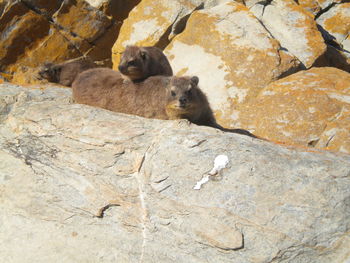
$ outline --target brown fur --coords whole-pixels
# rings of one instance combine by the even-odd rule
[[[78,74],[86,70],[96,67],[96,64],[90,60],[86,58],[80,58],[73,60],[64,62],[59,64],[47,63],[44,64],[39,72],[39,77],[46,79],[50,82],[57,83],[66,86],[71,86],[74,80]]]
[[[179,77],[153,76],[148,78],[142,82],[135,83],[129,80],[123,79],[119,73],[107,68],[98,68],[85,71],[79,75],[72,85],[73,91],[73,97],[75,102],[103,108],[113,111],[136,115],[149,118],[166,119],[180,119],[184,118],[196,124],[217,127],[213,115],[206,97],[202,91],[198,88],[198,77]]]
[[[121,57],[120,63],[118,69],[125,77],[135,82],[141,81],[151,76],[161,75],[166,76],[172,76],[173,74],[172,69],[168,60],[162,51],[162,50],[156,47],[149,47],[127,46]]]

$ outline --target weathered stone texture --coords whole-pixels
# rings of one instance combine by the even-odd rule
[[[350,156],[319,151],[311,152],[283,147],[241,135],[226,133],[207,127],[198,127],[183,121],[167,121],[153,120],[119,114],[87,106],[70,104],[71,89],[62,88],[30,89],[7,85],[0,85],[0,219],[1,223],[0,248],[1,259],[6,263],[53,262],[219,262],[225,263],[292,262],[345,263],[350,259]],[[219,154],[227,154],[230,163],[217,180],[211,180],[199,191],[191,189],[212,167],[214,158]]]
[[[248,128],[258,135],[273,140],[325,149],[350,153],[350,144],[349,127],[350,121],[349,117],[350,107],[350,74],[334,68],[313,68],[307,71],[302,71],[272,83],[263,90],[258,97],[251,101],[241,109],[240,119],[242,127]]]
[[[6,66],[13,64],[22,56],[25,51],[35,48],[44,37],[49,33],[50,27],[49,22],[43,17],[28,9],[25,5],[20,2],[16,2],[7,8],[7,11],[0,18],[0,32],[3,32],[0,36],[0,70],[5,72]]]
[[[8,2],[5,12],[0,18],[0,57],[0,71],[8,75],[11,79],[13,74],[17,74],[20,68],[27,67],[31,67],[35,68],[45,62],[60,62],[85,55],[105,66],[111,66],[111,49],[119,33],[121,22],[124,18],[116,19],[116,15],[125,16],[136,2],[131,0],[124,8],[119,2],[119,13],[110,16],[90,5],[86,1],[80,0],[71,0],[67,1],[57,0],[50,1],[32,0],[26,0],[24,1],[12,1]]]
[[[318,17],[317,22],[327,33],[325,37],[327,41],[335,41],[338,45],[349,53],[350,53],[350,36],[349,38],[350,30],[350,3],[340,4],[336,5],[329,10],[325,13]],[[350,58],[350,55],[347,56]]]
[[[319,14],[320,12],[334,4],[340,3],[346,1],[338,0],[293,0],[296,2],[302,7],[309,12],[315,15]]]
[[[314,63],[326,50],[326,46],[314,20],[314,17],[307,12],[292,0],[279,1],[275,0],[267,5],[260,2],[250,9],[263,24],[271,34],[275,38],[279,41],[282,47],[286,49],[300,60],[306,68],[310,68]]]
[[[102,12],[92,8],[84,1],[65,1],[57,12],[54,14],[53,19],[55,23],[63,28],[68,31],[82,38],[91,43],[99,37],[104,34],[106,29],[110,26],[111,22]]]

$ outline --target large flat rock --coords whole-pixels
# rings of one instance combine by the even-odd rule
[[[199,127],[182,120],[176,121],[153,120],[111,112],[83,105],[71,104],[71,89],[50,87],[24,88],[7,84],[0,84],[0,243],[0,253],[2,262],[235,262],[239,263],[274,262],[348,262],[350,258],[350,156],[321,151],[287,148],[264,141],[207,127]],[[215,157],[220,154],[228,155],[229,164],[215,180],[211,180],[198,191],[191,188],[212,168]]]

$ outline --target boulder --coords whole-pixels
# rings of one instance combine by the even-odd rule
[[[14,2],[6,8],[6,12],[0,17],[0,32],[4,32],[0,36],[0,71],[6,71],[8,66],[16,63],[24,54],[28,50],[35,49],[45,37],[49,34],[50,28],[49,22],[42,16],[30,10],[21,2]]]
[[[326,50],[326,45],[321,34],[318,29],[313,16],[292,0],[279,1],[274,0],[266,4],[259,2],[250,9],[263,24],[273,37],[279,41],[282,47],[286,49],[300,60],[305,68],[310,68],[314,63]]]
[[[46,16],[48,18],[50,18],[61,6],[63,2],[63,0],[49,0],[51,1],[43,0],[22,0],[22,1],[25,5],[39,14]]]
[[[350,52],[350,36],[349,38],[350,30],[350,3],[339,4],[334,6],[317,18],[317,22],[322,28],[322,29],[326,31],[324,35],[327,41],[332,43],[336,42],[336,44],[345,50],[348,55]],[[350,58],[350,55],[347,56]]]
[[[53,19],[55,23],[64,29],[81,38],[93,44],[93,42],[104,34],[106,30],[111,24],[111,20],[107,17],[101,12],[90,6],[89,4],[82,0],[69,0],[63,2],[59,10],[53,15]]]
[[[153,0],[143,0],[131,11],[128,18],[124,22],[121,28],[119,36],[112,49],[113,61],[113,68],[117,69],[120,59],[121,54],[127,45],[156,46],[162,49],[166,47],[174,36],[182,32],[186,25],[186,21],[193,11],[197,9],[208,8],[224,2],[228,2],[228,0],[192,0],[188,1],[176,0],[171,1]]]
[[[293,0],[306,10],[316,16],[316,15],[320,14],[320,12],[325,10],[331,6],[338,3],[345,1],[343,0]]]
[[[232,133],[224,133],[213,128],[190,125],[184,121],[161,121],[120,114],[83,105],[70,104],[71,89],[50,87],[33,89],[1,84],[0,90],[0,218],[1,222],[0,251],[2,261],[10,263],[43,262],[218,262],[226,263],[291,262],[345,263],[349,261],[350,235],[350,156],[316,150],[311,152],[302,149],[286,148],[264,141]],[[199,190],[191,189],[212,168],[214,159],[218,154],[226,154],[229,160],[228,166]]]
[[[283,50],[277,41],[271,37],[269,33],[255,16],[242,4],[230,2],[207,9],[194,12],[190,17],[184,31],[173,39],[164,51],[168,57],[175,75],[196,75],[200,78],[199,84],[201,88],[207,95],[212,108],[218,121],[221,125],[229,127],[235,125],[235,121],[238,117],[238,106],[245,103],[256,96],[262,88],[283,75],[288,74],[298,69],[299,63],[297,59],[289,53]]]
[[[254,133],[259,136],[269,139],[294,144],[350,153],[350,141],[349,130],[350,120],[349,116],[350,106],[350,74],[335,68],[313,68],[306,71],[302,71],[274,82],[268,86],[255,98],[241,108],[240,121],[241,127],[250,129]]]

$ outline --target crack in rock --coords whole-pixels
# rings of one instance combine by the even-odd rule
[[[97,215],[95,216],[98,218],[104,218],[105,214],[106,211],[111,208],[114,207],[121,206],[118,204],[109,204],[103,207],[99,210]]]

